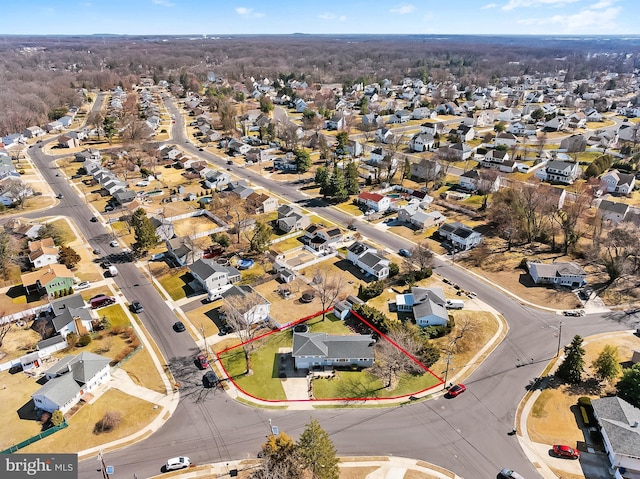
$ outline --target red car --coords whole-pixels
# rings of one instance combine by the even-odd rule
[[[449,388],[448,393],[449,397],[455,397],[466,391],[466,386],[463,384],[458,384]]]
[[[553,445],[553,452],[556,456],[565,458],[574,459],[579,459],[580,455],[579,451],[565,445]]]
[[[207,369],[209,366],[208,360],[205,355],[201,354],[197,356],[196,360],[198,365],[200,369]]]

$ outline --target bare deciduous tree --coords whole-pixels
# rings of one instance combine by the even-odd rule
[[[324,322],[326,314],[325,311],[344,291],[346,286],[346,281],[345,276],[327,267],[325,268],[318,267],[314,273],[313,282],[316,288],[318,297],[320,301],[323,313],[321,317]]]
[[[13,327],[13,323],[6,323],[1,325],[0,326],[0,347],[2,347],[4,339],[9,332],[12,328]]]

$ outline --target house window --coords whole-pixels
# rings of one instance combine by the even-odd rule
[[[348,362],[348,359],[344,358],[340,358],[335,360],[337,362]]]

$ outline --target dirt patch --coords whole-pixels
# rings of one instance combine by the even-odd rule
[[[367,475],[379,469],[381,466],[370,466],[366,467],[340,467],[339,472],[339,479],[366,479]]]
[[[29,321],[24,327],[13,326],[4,338],[2,346],[0,349],[0,362],[8,361],[12,359],[18,358],[36,349],[37,342],[42,339],[39,333],[30,328],[34,321]]]
[[[216,228],[219,226],[206,215],[203,215],[195,217],[187,218],[173,222],[175,233],[178,236],[184,236],[211,230]]]
[[[426,472],[418,471],[413,469],[408,469],[403,477],[403,479],[438,479],[439,476],[434,475],[425,473]]]

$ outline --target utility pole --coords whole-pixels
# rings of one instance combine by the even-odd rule
[[[562,321],[560,321],[559,326],[558,337],[558,341],[557,352],[556,357],[559,357],[561,347],[561,343],[562,325]]]
[[[101,449],[100,451],[97,458],[99,463],[100,463],[100,471],[102,472],[103,478],[104,479],[110,479],[110,477],[108,473],[107,472],[107,467],[104,458],[103,452]]]
[[[209,356],[209,352],[208,348],[203,324],[201,323],[200,327],[200,331],[202,335],[204,347],[204,350],[207,357]]]
[[[449,352],[447,352],[447,356],[445,360],[446,366],[445,374],[444,379],[444,386],[445,390],[447,388],[447,384],[449,369],[450,363],[453,357],[453,355]]]

